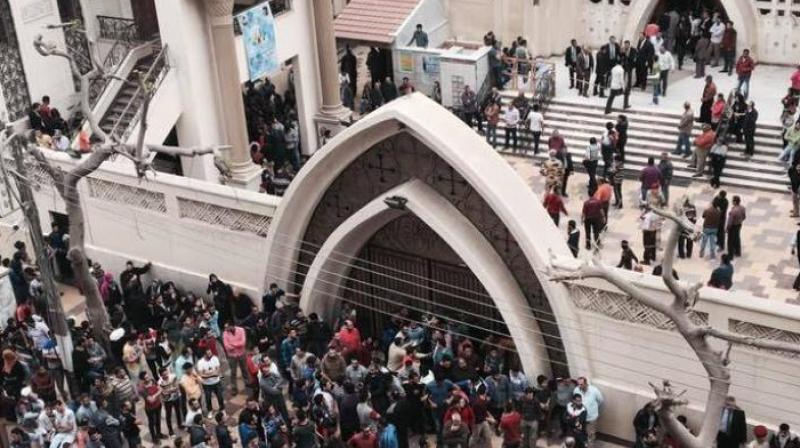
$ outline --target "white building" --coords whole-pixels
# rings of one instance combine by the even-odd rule
[[[476,293],[466,311],[482,322],[499,315],[522,356],[528,374],[588,376],[608,397],[599,430],[620,439],[631,440],[633,413],[653,397],[647,383],[667,377],[688,390],[686,412],[694,426],[701,419],[708,383],[702,367],[662,315],[645,308],[603,282],[579,281],[560,284],[541,277],[551,257],[570,257],[568,247],[533,193],[496,152],[455,117],[418,94],[394,102],[337,135],[301,172],[284,199],[218,184],[211,160],[180,160],[184,177],[164,173],[142,182],[124,163],[108,163],[80,184],[87,224],[86,239],[90,257],[117,273],[127,260],[152,261],[154,275],[203,292],[210,271],[257,297],[270,281],[299,294],[308,310],[329,314],[338,299],[365,300],[376,312],[392,312],[367,291],[346,283],[355,257],[388,264],[417,275],[436,275]],[[229,144],[236,186],[251,186],[259,173],[249,158],[241,89],[248,75],[242,46],[233,33],[232,12],[251,3],[228,0],[0,0],[3,37],[0,71],[4,113],[11,121],[25,116],[28,105],[46,94],[64,111],[73,100],[74,84],[61,62],[39,56],[29,44],[38,33],[77,54],[83,50],[74,36],[42,26],[81,17],[90,35],[100,37],[102,58],[126,77],[136,68],[159,73],[147,139],[153,142],[171,141],[184,146]],[[558,53],[571,36],[597,45],[609,34],[630,36],[653,16],[657,1],[527,0],[421,0],[411,9],[438,2],[453,38],[476,42],[492,28],[504,41],[526,34],[536,54]],[[294,69],[302,139],[308,156],[318,149],[320,128],[337,130],[346,114],[340,104],[332,4],[327,0],[274,1],[279,59]],[[796,408],[798,358],[789,355],[736,347],[731,354],[735,370],[732,391],[748,409],[749,423],[775,426],[784,421],[800,427],[800,413]],[[746,294],[702,289],[695,318],[739,334],[795,342],[800,340],[800,314],[790,305],[771,303],[756,307]],[[740,29],[740,46],[751,45],[761,60],[788,63],[798,59],[790,40],[797,6],[786,2],[719,1]],[[64,205],[40,171],[30,176],[44,186],[35,195],[43,220],[63,220]],[[134,109],[118,82],[97,88],[96,107],[107,111]],[[667,301],[670,295],[656,277],[625,272],[626,278]],[[403,247],[417,258],[377,251],[366,253],[373,238]],[[129,139],[137,125],[135,113],[128,119],[106,121]],[[64,154],[48,154],[55,165],[68,168],[76,163]],[[407,26],[418,21],[406,17],[398,30],[402,47]],[[430,296],[431,306],[450,305],[440,296]],[[418,19],[431,28],[439,15]],[[412,296],[420,291],[411,287],[403,294]]]

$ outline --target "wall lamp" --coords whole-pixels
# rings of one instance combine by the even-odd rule
[[[408,201],[408,199],[400,196],[392,196],[384,199],[384,202],[389,208],[397,210],[406,210],[406,204]]]

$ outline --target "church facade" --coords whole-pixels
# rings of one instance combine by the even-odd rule
[[[524,36],[535,54],[561,54],[572,38],[591,47],[598,47],[606,42],[609,36],[614,35],[618,41],[629,38],[633,43],[646,24],[653,22],[660,13],[674,7],[678,9],[700,6],[719,10],[733,22],[738,32],[738,52],[748,47],[761,63],[796,64],[800,61],[800,40],[796,37],[800,31],[800,2],[777,0],[536,0],[448,0],[449,19],[454,35],[471,40],[479,40],[488,30],[493,30],[503,42],[509,42],[518,36]]]

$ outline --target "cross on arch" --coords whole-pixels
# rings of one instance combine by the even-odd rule
[[[390,173],[395,173],[398,171],[394,168],[384,167],[384,153],[377,153],[378,164],[374,166],[371,162],[367,164],[368,169],[373,170],[377,170],[379,173],[379,180],[382,184],[386,182],[385,177],[385,173],[389,172]]]
[[[493,240],[503,244],[504,248],[504,254],[508,255],[510,251],[511,245],[514,241],[507,227],[503,229],[501,236],[494,235]]]
[[[350,206],[346,204],[342,204],[341,200],[341,196],[338,192],[331,196],[332,201],[329,201],[326,205],[335,209],[337,218],[345,217],[350,210]]]
[[[467,187],[467,182],[457,177],[455,171],[453,167],[448,167],[448,173],[450,175],[446,177],[438,174],[435,178],[437,182],[449,182],[451,190],[449,195],[453,196],[456,194],[455,187],[456,183]]]

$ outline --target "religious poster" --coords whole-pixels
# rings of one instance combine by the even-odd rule
[[[410,52],[401,52],[399,56],[400,65],[399,68],[400,71],[406,73],[410,73],[414,71],[414,54]]]
[[[276,72],[280,66],[277,53],[276,35],[274,18],[268,3],[264,2],[245,11],[236,16],[243,38],[250,80],[254,81]]]
[[[422,58],[423,71],[430,75],[438,75],[440,71],[440,59],[438,55],[423,55]]]

